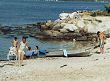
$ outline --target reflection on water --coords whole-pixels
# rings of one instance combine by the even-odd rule
[[[57,49],[71,49],[76,50],[74,49],[79,49],[83,46],[86,46],[88,44],[86,42],[82,42],[78,43],[80,42],[75,42],[75,43],[72,41],[66,41],[62,40],[58,41],[52,40],[41,40],[30,37],[28,37],[27,41],[29,46],[31,46],[33,50],[34,48],[35,50],[35,46],[39,46],[40,49],[52,50]],[[6,59],[6,56],[8,52],[9,47],[11,46],[11,42],[13,39],[13,37],[4,36],[0,36],[0,46],[1,44],[0,53],[0,60]],[[22,36],[18,36],[19,42],[21,41]]]

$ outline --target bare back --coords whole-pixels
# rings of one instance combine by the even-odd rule
[[[18,45],[18,40],[14,41],[16,40],[13,40],[12,45],[15,47],[19,46]]]

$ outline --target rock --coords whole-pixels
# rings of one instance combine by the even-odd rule
[[[54,23],[50,20],[48,20],[46,24],[46,26],[52,26],[53,24]]]
[[[45,35],[50,35],[48,36],[52,35],[52,31],[48,30],[44,31],[43,31]]]
[[[62,34],[58,31],[53,31],[52,34],[53,32],[53,36],[58,36]]]
[[[62,27],[63,27],[68,23],[65,23],[61,22],[60,25]]]
[[[85,27],[84,21],[83,20],[79,20],[77,24],[78,27],[81,28]]]
[[[45,31],[45,35],[52,36],[57,36],[61,34],[59,31],[50,30],[46,30],[48,31]]]
[[[66,64],[59,67],[62,68],[68,65]]]
[[[45,25],[41,25],[41,29],[45,30],[48,29],[49,29],[49,27]]]
[[[53,30],[58,30],[63,28],[66,24],[67,23],[59,22],[61,23],[57,23],[53,28]]]
[[[9,26],[2,26],[4,27],[0,27],[0,32],[3,34],[8,34],[13,31],[12,30]]]
[[[95,59],[95,61],[99,60],[100,59]]]
[[[90,33],[96,33],[97,32],[96,28],[97,27],[90,23],[86,26],[88,27],[87,31]]]
[[[64,29],[68,29],[69,31],[73,31],[77,29],[79,29],[73,24],[68,24],[68,23],[62,28]]]
[[[58,23],[54,26],[53,26],[52,30],[57,30],[61,29],[61,25],[62,24]]]
[[[62,33],[65,33],[70,32],[66,29],[60,29],[61,34]]]
[[[62,13],[60,14],[59,15],[60,19],[63,19],[61,20],[68,18],[66,17],[70,15],[67,13]]]
[[[95,19],[95,21],[100,22],[98,23],[102,23],[102,20]]]
[[[68,24],[73,24],[73,20],[69,20],[71,21],[68,21]]]

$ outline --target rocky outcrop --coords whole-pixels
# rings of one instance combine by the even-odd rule
[[[59,15],[59,19],[58,19],[54,21],[49,20],[46,22],[40,22],[32,24],[29,24],[21,26],[12,27],[6,26],[8,27],[0,27],[0,33],[3,34],[14,34],[29,35],[36,38],[40,38],[53,39],[66,39],[70,40],[74,39],[79,40],[91,40],[95,38],[96,40],[97,36],[97,31],[104,31],[107,36],[109,37],[110,35],[110,29],[109,25],[110,27],[109,20],[110,22],[110,17],[104,16],[95,16],[97,17],[90,16],[94,13],[92,12],[87,11],[89,12],[84,11],[86,12],[77,12],[67,13],[63,13]]]

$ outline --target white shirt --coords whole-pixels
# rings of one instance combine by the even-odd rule
[[[23,50],[26,48],[26,43],[20,42],[20,49]]]

